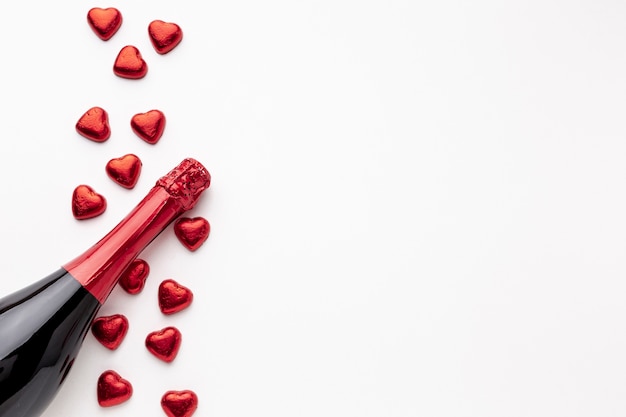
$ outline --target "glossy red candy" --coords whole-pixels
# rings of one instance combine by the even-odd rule
[[[169,391],[164,394],[161,400],[161,405],[163,409],[168,417],[189,417],[193,415],[198,406],[198,397],[192,390],[183,390],[181,391]]]
[[[141,139],[150,144],[156,144],[161,137],[164,131],[166,119],[163,113],[158,110],[151,110],[145,113],[140,113],[133,116],[131,120],[131,128]]]
[[[113,67],[113,70],[116,75],[123,78],[132,79],[139,79],[144,77],[147,73],[148,67],[139,50],[135,47],[130,45],[122,48],[117,57]]]
[[[72,211],[75,218],[81,220],[95,217],[101,214],[106,210],[107,204],[106,199],[100,194],[96,192],[88,185],[80,185],[74,189],[72,200]]]
[[[128,294],[137,294],[142,291],[150,271],[149,263],[142,259],[135,259],[120,278],[119,284]]]
[[[161,20],[154,20],[149,24],[148,31],[153,46],[159,54],[166,54],[176,47],[182,40],[183,34],[180,26],[174,23],[165,22]]]
[[[123,187],[131,189],[135,186],[139,178],[141,172],[142,164],[141,160],[135,154],[128,154],[118,158],[111,159],[107,164],[105,169],[108,176],[114,181]]]
[[[193,302],[193,294],[190,289],[178,283],[172,279],[166,279],[159,285],[158,294],[158,299],[159,307],[163,314],[170,315],[178,312],[188,307]]]
[[[110,136],[111,132],[108,119],[108,115],[106,111],[100,107],[93,107],[83,114],[76,124],[76,129],[79,134],[87,138],[96,142],[105,142]]]
[[[194,251],[198,249],[208,238],[210,231],[210,224],[205,218],[201,217],[189,218],[185,217],[177,220],[174,225],[174,230],[175,234],[181,243],[189,250]]]
[[[119,347],[127,333],[129,325],[128,319],[123,314],[114,314],[116,315],[98,317],[93,321],[91,329],[93,335],[102,345],[111,350],[115,350]]]
[[[133,390],[132,386],[129,381],[122,378],[116,371],[109,370],[102,373],[98,379],[97,388],[97,396],[99,405],[103,407],[111,407],[122,403],[128,400],[132,396]]]
[[[118,9],[111,7],[105,9],[97,7],[90,9],[87,15],[87,20],[89,25],[98,37],[103,40],[109,40],[119,29],[122,23],[122,15]]]
[[[147,349],[156,357],[166,362],[172,362],[175,358],[179,350],[182,338],[180,331],[176,328],[170,326],[158,331],[152,332],[146,337],[145,344]]]

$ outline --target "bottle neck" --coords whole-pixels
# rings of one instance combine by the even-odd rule
[[[102,304],[106,299],[116,284],[120,276],[145,247],[178,216],[184,211],[179,201],[171,196],[162,186],[156,186],[148,194],[113,230],[83,254],[63,266],[72,276]]]

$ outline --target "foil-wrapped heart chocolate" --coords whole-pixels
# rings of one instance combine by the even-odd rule
[[[129,45],[122,48],[118,54],[113,67],[113,70],[116,75],[123,78],[132,79],[139,79],[144,77],[147,73],[148,67],[139,50],[135,46]]]
[[[130,122],[132,130],[142,139],[149,144],[156,144],[164,132],[166,119],[163,113],[159,110],[154,109],[144,113],[140,113],[136,114],[132,117]]]
[[[175,234],[181,243],[189,250],[194,251],[198,249],[207,239],[210,233],[210,224],[205,218],[201,217],[188,218],[184,217],[177,220],[174,225],[174,230]]]
[[[153,46],[159,54],[165,54],[169,52],[177,46],[182,41],[183,35],[182,31],[179,25],[175,24],[176,23],[165,22],[161,20],[154,20],[149,24],[148,31]]]
[[[124,272],[120,278],[119,284],[128,294],[137,294],[142,291],[150,271],[149,263],[142,259],[135,259]]]
[[[139,178],[141,172],[142,164],[141,160],[135,154],[127,154],[122,157],[111,159],[106,165],[105,169],[108,176],[118,184],[127,189],[132,189],[136,184]]]
[[[76,124],[75,128],[78,133],[84,137],[96,142],[105,142],[110,136],[111,132],[108,117],[108,113],[103,108],[95,106],[91,108],[83,114]]]
[[[149,333],[146,338],[145,343],[146,348],[157,358],[166,362],[172,362],[175,358],[179,350],[182,339],[182,335],[176,327],[170,326],[163,329]]]
[[[105,8],[94,7],[88,11],[87,18],[88,24],[99,38],[106,41],[110,39],[119,29],[122,23],[122,16],[119,10],[113,7]]]
[[[158,294],[158,299],[159,307],[163,314],[170,315],[178,312],[188,307],[193,302],[193,294],[191,290],[172,279],[166,279],[159,285]]]
[[[189,417],[193,415],[198,406],[198,397],[192,390],[185,390],[177,391],[173,390],[167,392],[162,396],[161,405],[163,409],[168,417]]]
[[[129,325],[128,319],[123,314],[116,314],[109,316],[104,316],[96,318],[92,323],[91,330],[94,336],[102,345],[111,350],[115,350],[119,347],[127,333]]]
[[[101,214],[106,210],[107,204],[105,197],[95,191],[92,187],[83,184],[76,187],[72,196],[72,213],[76,219],[81,220],[92,218]]]
[[[131,383],[123,378],[116,372],[111,370],[107,370],[100,375],[97,384],[97,397],[99,405],[103,407],[111,407],[122,403],[128,400],[132,396],[133,390]]]

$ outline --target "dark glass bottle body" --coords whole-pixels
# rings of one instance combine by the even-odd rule
[[[69,371],[80,348],[92,321],[100,306],[99,301],[63,268],[47,277],[27,287],[0,300],[0,416],[27,417],[40,415],[50,402]]]

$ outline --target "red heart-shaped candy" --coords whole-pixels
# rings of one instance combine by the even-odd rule
[[[158,294],[158,301],[160,309],[163,314],[169,315],[180,311],[188,307],[193,302],[193,294],[191,290],[171,279],[166,279],[159,285]]]
[[[149,24],[148,31],[151,41],[156,51],[160,54],[165,54],[172,50],[181,42],[183,35],[181,28],[176,23],[170,23],[159,20],[154,20]]]
[[[122,16],[119,10],[115,8],[108,8],[104,9],[95,7],[95,8],[90,9],[87,15],[88,24],[99,38],[106,41],[114,35],[120,27],[122,23]]]
[[[127,318],[121,314],[115,314],[115,315],[99,317],[94,320],[91,327],[92,332],[94,336],[102,345],[111,350],[115,350],[119,347],[127,333],[129,324]]]
[[[208,238],[210,231],[210,224],[204,217],[196,217],[194,218],[180,218],[175,222],[174,229],[175,234],[181,243],[189,250],[194,251],[200,247]]]
[[[161,405],[163,409],[168,417],[189,417],[193,415],[198,406],[198,397],[192,390],[184,390],[182,391],[169,391],[164,394],[161,400]]]
[[[118,158],[111,159],[106,166],[106,172],[111,179],[123,187],[131,189],[136,185],[142,168],[142,162],[135,154],[128,154]]]
[[[158,331],[149,333],[145,341],[146,348],[156,357],[166,362],[172,362],[175,358],[180,347],[182,336],[178,329],[170,326]]]
[[[149,265],[145,260],[139,259],[135,259],[125,271],[120,278],[119,283],[124,290],[130,294],[136,294],[142,291],[150,271]]]
[[[165,127],[165,122],[166,122],[164,114],[158,110],[151,110],[145,113],[140,113],[133,116],[131,120],[131,128],[140,138],[150,144],[156,144],[162,135]]]
[[[93,107],[83,114],[76,124],[76,129],[79,134],[91,140],[98,142],[104,142],[109,138],[111,133],[108,119],[108,115],[106,111],[99,107]]]
[[[98,379],[97,388],[97,396],[99,405],[103,407],[108,407],[117,405],[128,400],[132,396],[133,390],[132,385],[126,380],[122,378],[119,374],[111,370],[109,370],[102,373]]]
[[[80,185],[74,189],[72,200],[72,211],[75,218],[81,220],[95,217],[103,213],[106,209],[107,203],[105,198],[100,194],[96,192],[88,185]]]
[[[118,55],[114,64],[113,70],[116,75],[123,78],[134,79],[139,79],[144,77],[148,71],[148,67],[139,50],[135,47],[130,45],[122,48]]]

